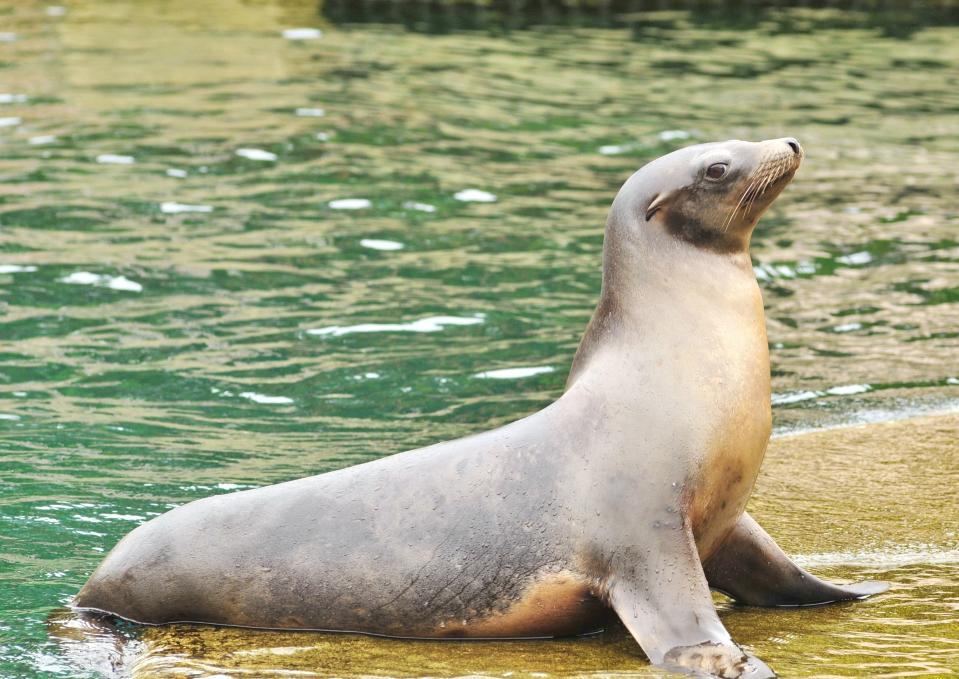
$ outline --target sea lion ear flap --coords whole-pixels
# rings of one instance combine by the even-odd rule
[[[655,214],[658,211],[665,205],[669,198],[669,194],[663,193],[655,195],[647,208],[645,214],[645,220],[648,222]]]

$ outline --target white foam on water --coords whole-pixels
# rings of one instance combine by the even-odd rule
[[[430,213],[436,213],[436,207],[430,204],[412,201],[408,201],[403,203],[403,208],[408,209],[415,210]]]
[[[221,482],[221,483],[216,484],[216,488],[223,490],[237,490],[243,488],[248,488],[251,486],[245,486],[240,484],[232,483]]]
[[[116,277],[110,277],[105,286],[111,289],[136,292],[141,292],[143,288],[140,283],[130,280],[123,276]]]
[[[99,287],[105,287],[116,290],[135,292],[141,292],[143,289],[142,285],[123,276],[113,276],[102,274],[98,274],[90,272],[80,271],[71,274],[60,279],[60,282],[69,284],[86,285],[91,285]]]
[[[794,278],[796,275],[796,271],[790,267],[786,265],[776,265],[775,268],[776,273],[783,277],[790,278]]]
[[[161,203],[160,208],[161,212],[168,214],[191,213],[209,213],[213,211],[213,206],[193,204],[184,204],[170,201]]]
[[[19,415],[7,413],[0,413],[0,420],[16,421],[22,419]]]
[[[861,323],[855,322],[850,322],[852,323],[841,324],[834,326],[830,329],[837,333],[842,333],[849,332],[861,329],[863,327]]]
[[[873,259],[870,253],[865,251],[858,252],[843,256],[838,257],[835,261],[849,265],[862,265],[871,262]]]
[[[31,652],[29,656],[31,664],[42,672],[47,673],[51,673],[63,676],[69,676],[75,669],[62,659],[53,654],[40,652]]]
[[[795,403],[820,397],[825,392],[819,391],[804,390],[803,391],[780,393],[773,393],[771,399],[772,405],[779,405]]]
[[[0,274],[5,274],[27,272],[36,272],[38,267],[30,265],[22,265],[10,264],[4,265],[0,264]]]
[[[783,264],[760,264],[753,267],[754,273],[757,279],[762,280],[770,280],[778,278],[796,278],[799,274],[808,275],[816,273],[816,266],[812,262],[804,261],[796,263],[795,267]]]
[[[635,144],[625,144],[621,145],[606,145],[599,147],[598,152],[602,155],[610,156],[617,155],[628,152],[635,148]]]
[[[89,272],[75,272],[61,279],[61,282],[72,284],[91,285],[95,285],[101,282],[104,277],[100,275]]]
[[[815,399],[826,396],[841,396],[852,395],[866,392],[872,390],[872,386],[868,384],[853,384],[836,386],[823,390],[802,390],[798,391],[772,394],[771,401],[772,405],[781,405],[795,403]]]
[[[22,118],[15,116],[10,116],[6,117],[0,117],[0,127],[11,127],[20,125],[22,122]]]
[[[70,502],[63,502],[61,503],[53,503],[46,505],[35,507],[39,510],[54,510],[81,509],[92,508],[96,506],[94,503]]]
[[[845,414],[842,420],[833,423],[777,429],[773,433],[773,438],[800,435],[818,431],[825,431],[848,427],[899,421],[918,417],[944,415],[959,412],[959,400],[948,400],[932,403],[916,403],[902,407],[894,408],[868,408]]]
[[[689,132],[684,130],[666,130],[659,133],[659,139],[663,141],[670,141],[688,139],[693,135]]]
[[[240,148],[235,151],[235,155],[246,159],[258,161],[276,161],[278,157],[276,154],[265,150],[253,148]]]
[[[165,172],[167,176],[178,178],[186,178],[188,175],[187,171],[177,168],[168,168]]]
[[[28,100],[28,96],[24,94],[4,93],[0,93],[0,104],[13,104],[26,103]]]
[[[321,30],[315,28],[303,27],[299,27],[282,30],[282,37],[288,40],[296,41],[320,39],[323,34]]]
[[[328,141],[331,137],[330,133],[324,132],[320,132],[315,135],[316,139],[320,141]]]
[[[12,32],[0,32],[0,42],[15,42],[17,39],[17,34]]]
[[[843,385],[834,387],[827,389],[825,393],[831,395],[850,395],[862,393],[869,391],[873,388],[868,384],[854,384],[852,385]]]
[[[336,337],[358,333],[397,332],[411,332],[424,333],[441,331],[447,326],[466,326],[484,323],[485,315],[479,314],[472,317],[440,316],[427,317],[407,323],[371,323],[348,326],[331,326],[306,330],[307,334],[319,336],[329,336]]]
[[[100,515],[102,518],[119,520],[136,521],[142,521],[146,519],[145,516],[129,514],[105,513]]]
[[[372,204],[370,200],[363,198],[348,198],[346,199],[340,199],[329,201],[328,205],[331,209],[344,210],[355,210],[371,208]]]
[[[484,379],[517,379],[529,377],[541,374],[551,373],[555,371],[555,368],[551,366],[536,366],[534,367],[511,368],[486,371],[474,374],[474,377]]]
[[[305,117],[321,117],[325,116],[325,109],[321,108],[300,107],[300,108],[295,109],[295,115]]]
[[[57,137],[54,135],[39,135],[28,138],[28,143],[31,145],[45,145],[53,143],[57,141]]]
[[[65,15],[67,11],[65,7],[61,6],[53,5],[55,6],[48,6],[45,11],[48,16],[55,17],[60,17]]]
[[[473,188],[468,188],[460,191],[454,194],[454,199],[464,202],[497,202],[497,196],[489,192]]]
[[[102,164],[118,164],[127,165],[136,163],[135,157],[127,155],[113,154],[101,154],[95,157],[96,162]]]
[[[389,240],[373,239],[361,239],[360,245],[367,248],[384,251],[394,251],[403,249],[405,247],[403,243]]]
[[[271,396],[253,392],[241,392],[239,396],[247,399],[259,404],[268,404],[272,405],[287,404],[291,404],[295,401],[291,398],[282,396]]]

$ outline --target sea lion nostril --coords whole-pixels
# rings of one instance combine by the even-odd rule
[[[785,140],[787,144],[793,151],[797,155],[801,154],[801,148],[799,142],[793,138],[789,138]]]

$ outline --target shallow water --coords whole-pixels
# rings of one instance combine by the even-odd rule
[[[954,452],[959,414],[943,415],[779,437],[771,445],[750,511],[804,566],[825,577],[841,581],[868,579],[889,581],[891,590],[866,601],[819,607],[768,610],[733,606],[718,594],[721,615],[735,638],[767,661],[785,677],[850,677],[947,676],[959,670],[959,525],[950,511],[959,501],[959,457],[943,457],[943,451]],[[390,676],[597,677],[623,674],[639,677],[662,677],[667,675],[645,664],[634,640],[619,626],[600,635],[570,640],[454,643],[400,641],[356,636],[265,632],[183,626],[149,629],[118,645],[116,633],[82,627],[71,614],[65,614],[66,627],[53,626],[67,656],[80,667],[106,666],[110,658],[124,658],[134,678],[191,676],[273,676],[272,672],[298,672],[297,676]]]
[[[368,24],[345,3],[129,1],[51,7],[39,2],[0,2],[0,654],[0,677],[86,677],[47,635],[44,619],[71,596],[110,547],[137,523],[189,499],[321,472],[514,420],[556,397],[598,292],[602,222],[620,182],[647,159],[696,140],[796,135],[808,153],[802,171],[758,227],[752,251],[767,307],[779,432],[959,409],[959,173],[959,30],[954,10],[881,13],[815,9],[620,14],[501,17],[453,10]],[[904,584],[873,603],[803,612],[727,612],[729,627],[789,677],[955,673],[958,533],[955,420],[946,419],[922,458],[911,455],[921,427],[902,446],[849,444],[830,467],[801,448],[790,457],[813,465],[777,471],[772,451],[753,507],[788,548],[828,575],[880,577]],[[375,663],[336,665],[341,649],[326,655],[325,674],[455,674],[536,670],[533,661],[568,646],[448,645],[433,655],[468,658],[438,670],[420,645],[340,638],[320,644],[358,645]],[[614,634],[570,643],[569,664],[547,663],[550,674],[643,672],[643,659]]]

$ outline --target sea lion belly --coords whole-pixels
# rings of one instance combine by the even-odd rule
[[[611,620],[612,610],[595,594],[591,582],[579,574],[566,570],[540,574],[513,602],[504,602],[500,609],[477,619],[451,620],[442,622],[435,631],[435,636],[447,638],[532,638],[572,636],[600,631]]]

